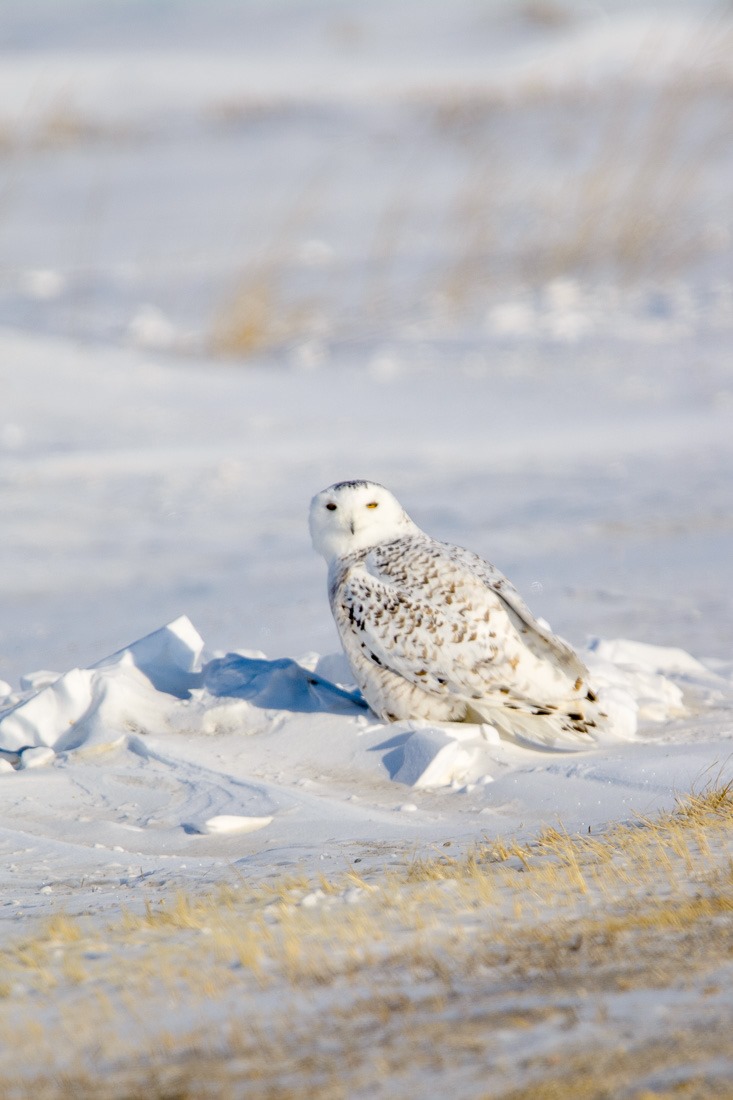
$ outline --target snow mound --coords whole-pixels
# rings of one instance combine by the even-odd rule
[[[569,831],[596,832],[609,822],[672,807],[675,793],[731,772],[733,685],[683,653],[622,642],[597,642],[585,657],[606,696],[626,722],[627,737],[571,745],[540,746],[501,736],[492,726],[411,721],[385,725],[369,712],[359,694],[348,686],[349,672],[340,656],[268,659],[259,653],[242,651],[205,658],[203,640],[187,618],[180,618],[87,668],[25,677],[26,693],[0,701],[0,784],[5,812],[0,837],[7,859],[5,884],[16,893],[21,855],[33,881],[76,882],[82,868],[91,881],[131,881],[129,872],[202,877],[229,861],[245,861],[247,873],[271,875],[273,868],[309,866],[322,870],[322,860],[352,858],[439,843],[452,836],[470,843],[482,835],[517,835],[559,821]]]
[[[494,756],[507,746],[492,727],[450,723],[438,726],[415,722],[368,726],[365,704],[358,691],[340,687],[312,668],[346,672],[340,658],[275,659],[240,651],[203,662],[204,642],[188,619],[182,617],[85,669],[73,669],[57,677],[47,672],[23,678],[32,689],[0,715],[0,757],[7,772],[51,765],[59,754],[75,760],[126,748],[139,755],[151,755],[145,736],[173,734],[185,740],[204,735],[270,735],[278,729],[284,741],[278,753],[296,759],[304,736],[302,720],[313,720],[305,732],[313,752],[312,772],[335,765],[348,746],[350,767],[368,771],[367,753],[381,752],[382,769],[392,781],[418,789],[432,789],[474,782],[493,771]],[[616,743],[635,739],[639,720],[658,722],[685,715],[684,693],[696,687],[698,704],[703,690],[722,681],[687,653],[633,642],[594,640],[587,654],[590,671],[615,719],[614,733],[604,740]],[[203,833],[240,832],[263,827],[264,816],[214,815],[192,829]],[[548,751],[597,751],[601,741],[584,744],[557,744]],[[379,735],[388,728],[390,739],[360,740],[364,727]],[[331,716],[324,735],[315,716]]]
[[[478,756],[478,747],[466,747],[446,730],[432,727],[418,730],[408,736],[402,751],[401,762],[392,777],[396,781],[417,788],[431,788],[449,785],[464,780]]]
[[[604,701],[612,708],[615,720],[615,729],[621,737],[633,737],[639,722],[658,722],[685,716],[690,708],[720,700],[725,692],[725,682],[683,649],[657,646],[623,639],[610,640],[592,639],[586,657],[586,662]]]
[[[18,703],[0,719],[0,746],[3,752],[16,755],[19,761],[52,760],[55,753],[75,751],[93,752],[106,750],[124,744],[129,732],[159,728],[168,705],[164,700],[187,697],[195,681],[194,672],[203,649],[203,641],[187,618],[182,617],[86,669],[72,669]],[[37,751],[41,746],[54,751],[40,755]]]

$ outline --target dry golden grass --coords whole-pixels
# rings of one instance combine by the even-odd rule
[[[573,21],[574,15],[567,5],[549,0],[524,0],[521,5],[522,14],[527,21],[549,28],[557,28],[565,26]]]
[[[94,118],[86,111],[77,107],[72,95],[63,92],[54,102],[41,107],[30,101],[19,118],[0,120],[0,153],[13,155],[22,150],[49,150],[73,148],[81,145],[99,143],[117,143],[144,139],[145,132],[137,125],[106,121]]]
[[[531,844],[486,843],[455,856],[415,857],[389,872],[284,879],[274,885],[228,883],[206,895],[180,894],[104,925],[99,918],[53,917],[1,952],[0,1020],[7,1049],[37,1068],[31,1091],[36,1097],[237,1097],[247,1082],[247,1097],[347,1096],[361,1089],[391,1096],[389,1082],[432,1080],[477,1064],[502,1084],[492,1096],[637,1096],[634,1082],[678,1064],[681,1050],[686,1059],[680,1095],[695,1096],[728,1048],[733,1009],[727,995],[733,960],[733,787],[700,791],[660,818],[617,827],[600,837],[574,836],[548,828]],[[640,1043],[626,1043],[609,1023],[592,1058],[578,1026],[591,1009],[601,1021],[607,999],[647,990],[672,990],[695,1006],[670,1042],[662,1036],[666,1023]],[[26,1087],[4,1062],[0,1096],[22,1096]],[[522,1034],[530,1045],[515,1066],[506,1062],[503,1046]],[[547,1031],[554,1035],[560,1062],[547,1053]],[[544,1054],[532,1055],[532,1036],[542,1033]]]
[[[495,90],[467,90],[412,102],[411,124],[395,143],[394,157],[375,163],[371,189],[358,180],[342,184],[356,191],[320,200],[328,173],[325,166],[269,228],[269,244],[257,254],[243,255],[240,276],[213,318],[209,343],[216,354],[238,357],[305,344],[312,338],[314,317],[322,317],[329,339],[341,342],[390,332],[390,325],[410,320],[438,322],[441,331],[481,317],[494,294],[509,287],[542,288],[564,278],[617,285],[652,279],[662,284],[705,255],[716,231],[706,192],[724,160],[733,128],[729,104],[730,77],[724,59],[733,47],[731,23],[721,16],[717,24],[702,22],[698,38],[689,44],[689,65],[657,87],[636,79],[632,65],[628,79],[580,95],[543,84],[521,88],[510,99]],[[340,240],[353,231],[349,221],[358,205],[365,238],[351,271],[339,266],[331,276],[305,283],[294,259],[308,234]],[[522,6],[526,20],[551,26],[567,17],[563,6],[543,1]],[[372,197],[385,191],[380,204]]]
[[[287,292],[286,285],[293,254],[297,251],[296,245],[316,211],[325,171],[322,166],[311,177],[297,195],[262,252],[245,263],[243,272],[229,297],[215,313],[210,338],[211,352],[224,357],[247,356],[261,350],[285,345],[308,334],[310,320],[313,314],[313,304],[300,298],[294,301]]]
[[[634,104],[630,89],[617,97],[606,120],[596,155],[590,166],[553,198],[546,212],[546,238],[537,242],[526,262],[526,274],[549,278],[586,271],[602,259],[620,277],[629,280],[641,274],[656,274],[668,278],[699,252],[698,230],[685,216],[686,207],[695,190],[706,157],[680,163],[680,135],[697,94],[684,86],[672,85],[661,90],[651,108],[637,123],[632,123]],[[723,134],[710,138],[713,143],[726,140]]]

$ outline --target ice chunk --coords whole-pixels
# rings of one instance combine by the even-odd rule
[[[440,787],[449,785],[456,780],[463,779],[478,756],[477,748],[469,748],[440,728],[425,728],[413,732],[404,744],[401,765],[392,777],[397,781],[416,788]]]
[[[214,816],[208,819],[200,826],[191,826],[192,830],[205,835],[218,835],[232,833],[246,833],[258,830],[270,824],[273,820],[273,816],[247,816],[226,814]]]

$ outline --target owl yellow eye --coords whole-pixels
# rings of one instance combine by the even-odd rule
[[[337,506],[334,502],[330,502],[326,504],[326,508],[331,511],[337,510]]]
[[[378,502],[371,502],[366,504],[367,509],[373,509],[378,507]]]

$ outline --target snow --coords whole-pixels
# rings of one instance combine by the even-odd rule
[[[87,863],[90,848],[105,848],[165,863],[173,856],[193,854],[202,837],[219,838],[224,847],[204,850],[205,866],[244,834],[259,831],[264,842],[251,852],[251,863],[262,871],[274,849],[306,867],[322,857],[325,838],[331,852],[348,853],[353,842],[369,838],[424,844],[455,836],[467,842],[491,829],[515,834],[559,820],[570,830],[602,829],[609,822],[671,806],[675,794],[715,768],[724,779],[731,765],[733,728],[722,728],[715,739],[701,741],[696,725],[731,710],[733,683],[678,649],[622,641],[594,642],[586,655],[602,700],[628,714],[617,735],[594,741],[585,737],[548,751],[547,746],[503,739],[492,727],[449,723],[441,727],[415,720],[386,725],[373,718],[353,685],[333,683],[321,673],[324,668],[348,681],[348,669],[340,656],[268,659],[257,653],[237,652],[206,658],[203,639],[185,616],[86,668],[26,679],[32,685],[21,697],[9,696],[0,715],[0,746],[8,804],[15,800],[8,786],[32,768],[37,781],[14,802],[24,830],[49,841],[61,820],[74,847],[54,869],[60,880]],[[425,801],[404,802],[404,787],[425,793]],[[109,792],[135,789],[121,804]],[[22,812],[29,799],[43,814]],[[38,860],[37,846],[26,851],[28,863]],[[18,843],[9,829],[4,841]]]
[[[273,821],[272,817],[256,817],[240,815],[225,815],[216,815],[204,822],[199,831],[203,834],[230,833],[234,832],[239,833],[254,831],[265,827]]]
[[[325,866],[377,865],[450,842],[462,850],[485,838],[529,839],[548,823],[587,834],[670,807],[682,792],[733,776],[733,431],[729,91],[733,78],[730,15],[704,17],[696,3],[584,5],[526,5],[350,4],[111,3],[4,3],[0,74],[0,381],[0,497],[0,678],[0,917],[6,921],[140,906],[141,881],[198,889],[236,869],[252,881],[296,870],[315,879]],[[576,646],[624,720],[615,739],[550,749],[502,739],[491,728],[379,723],[355,692],[329,613],[323,568],[307,541],[307,502],[325,485],[355,476],[384,482],[430,535],[467,546],[499,565],[539,615]],[[230,343],[240,308],[248,335]]]

